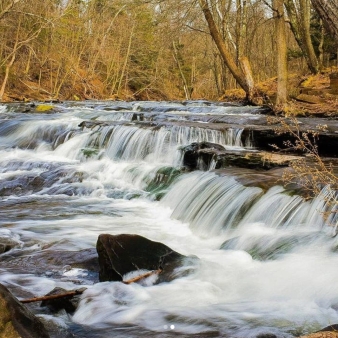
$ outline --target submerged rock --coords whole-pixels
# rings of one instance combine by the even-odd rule
[[[22,337],[27,338],[46,338],[50,337],[42,323],[38,318],[16,299],[6,287],[0,284],[0,309],[1,307],[0,316],[0,337],[9,338],[18,338]]]
[[[181,255],[165,245],[159,242],[155,242],[141,236],[137,235],[124,234],[118,235],[101,234],[98,239],[97,244],[97,250],[99,258],[100,271],[99,276],[100,282],[109,281],[122,281],[125,274],[137,270],[156,270],[161,269],[163,270],[159,277],[158,282],[165,282],[170,281],[177,277],[174,270],[182,266],[185,256]]]

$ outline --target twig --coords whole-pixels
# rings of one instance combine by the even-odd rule
[[[162,269],[160,269],[156,270],[150,271],[146,273],[136,277],[130,279],[126,281],[123,281],[124,284],[129,284],[134,283],[148,277],[156,274],[160,274],[162,271]]]
[[[48,295],[40,297],[36,297],[28,299],[21,300],[20,302],[23,303],[28,303],[40,301],[52,300],[67,297],[71,297],[82,294],[86,289],[87,288],[84,288],[76,290],[66,292],[61,294],[53,295]]]

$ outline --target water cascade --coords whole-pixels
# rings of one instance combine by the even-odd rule
[[[283,337],[295,337],[338,322],[338,288],[334,282],[338,277],[338,240],[322,215],[332,207],[322,198],[304,201],[302,197],[275,184],[269,186],[247,185],[238,178],[243,169],[237,168],[231,171],[210,170],[189,172],[182,169],[182,156],[180,148],[194,142],[211,142],[239,151],[253,145],[237,125],[224,128],[223,122],[244,119],[253,124],[260,118],[260,108],[217,104],[202,101],[180,102],[85,102],[57,104],[52,112],[36,113],[23,105],[0,105],[0,243],[7,243],[7,249],[0,251],[0,280],[19,297],[44,295],[57,286],[72,290],[80,285],[88,287],[74,316],[47,313],[42,309],[36,311],[39,316],[81,337],[170,337],[174,334],[186,337],[256,337],[267,334]],[[168,283],[144,286],[136,284],[126,285],[116,282],[97,283],[97,278],[85,269],[47,263],[43,254],[51,251],[59,253],[95,248],[97,237],[101,233],[118,234],[124,233],[137,234],[162,243],[185,255],[198,257],[198,261],[191,265],[191,273]]]

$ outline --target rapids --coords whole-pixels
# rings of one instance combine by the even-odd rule
[[[329,207],[321,197],[308,202],[277,185],[265,190],[258,186],[245,186],[236,179],[236,170],[222,175],[217,170],[188,172],[181,171],[182,161],[180,147],[202,141],[217,143],[227,148],[240,150],[252,146],[252,140],[243,137],[241,128],[212,128],[213,124],[221,125],[227,118],[245,119],[254,123],[260,118],[260,107],[244,107],[202,101],[180,102],[70,102],[55,105],[53,112],[37,113],[20,104],[0,105],[0,240],[10,240],[12,249],[0,254],[0,280],[20,298],[44,295],[57,286],[69,289],[78,288],[79,284],[88,287],[73,317],[62,313],[51,315],[36,307],[34,311],[46,321],[67,329],[78,337],[173,337],[257,337],[263,333],[280,337],[295,337],[338,322],[338,287],[334,281],[338,278],[338,239],[332,235],[332,227],[325,223],[322,216]],[[192,267],[193,273],[169,283],[145,286],[113,282],[97,283],[97,278],[84,269],[61,266],[24,264],[22,258],[38,253],[43,255],[45,250],[72,251],[95,248],[98,235],[103,234],[135,233],[160,242],[183,254],[197,256],[200,262]]]

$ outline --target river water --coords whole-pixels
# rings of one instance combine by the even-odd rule
[[[260,108],[234,106],[201,101],[188,102],[72,102],[55,105],[54,111],[36,112],[27,105],[0,105],[0,237],[14,243],[14,248],[0,255],[0,280],[19,297],[44,295],[57,286],[72,289],[82,286],[88,287],[74,316],[63,313],[52,315],[35,308],[35,312],[43,318],[71,331],[78,337],[172,337],[258,337],[264,333],[281,337],[296,337],[338,322],[338,241],[332,234],[332,227],[325,224],[321,213],[329,208],[321,197],[309,202],[277,185],[264,189],[258,185],[244,186],[236,177],[242,170],[181,172],[182,158],[179,148],[192,142],[208,141],[239,150],[253,146],[254,140],[242,138],[242,128],[221,128],[224,118],[245,119],[254,123],[260,118]],[[84,269],[62,265],[39,265],[39,258],[47,251],[64,252],[95,248],[97,237],[102,234],[138,234],[163,243],[181,254],[199,257],[198,263],[192,266],[191,273],[169,283],[141,285],[126,285],[116,282],[97,283],[97,278]]]

